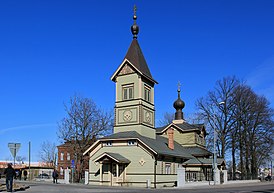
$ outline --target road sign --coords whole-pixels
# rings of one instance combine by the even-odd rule
[[[21,144],[19,143],[8,143],[8,146],[13,157],[15,158],[17,153],[19,150],[21,146]]]
[[[74,168],[75,166],[75,161],[73,160],[71,160],[71,167]]]

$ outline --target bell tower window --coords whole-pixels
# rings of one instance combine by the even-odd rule
[[[131,85],[126,85],[122,87],[123,99],[124,100],[129,100],[134,98],[134,89],[133,84],[129,84]]]
[[[144,99],[149,102],[151,102],[151,91],[149,87],[145,86],[144,91]]]

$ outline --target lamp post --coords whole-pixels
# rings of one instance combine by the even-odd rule
[[[217,177],[217,155],[216,146],[217,138],[217,134],[215,126],[215,122],[217,118],[216,119],[216,114],[213,108],[213,124],[214,122],[213,126],[214,124],[213,130],[214,128],[214,145],[213,149],[214,147],[213,154],[213,169],[214,181],[214,185],[216,185]],[[219,102],[218,105],[220,106],[225,104],[225,102],[221,101],[223,102]]]
[[[214,180],[214,185],[216,185],[216,175],[217,163],[217,159],[216,144],[216,139],[217,135],[216,137],[217,133],[215,127],[214,128],[214,143],[213,158],[214,158],[213,161],[213,166]],[[215,123],[216,116],[215,114],[214,117],[214,121]]]

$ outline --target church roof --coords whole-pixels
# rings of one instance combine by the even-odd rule
[[[117,153],[107,152],[105,152],[93,160],[96,162],[102,161],[110,159],[118,163],[130,163],[130,160],[129,160],[123,156]]]
[[[141,135],[134,131],[128,131],[126,132],[122,132],[116,133],[110,136],[99,139],[103,141],[106,140],[126,139],[130,140],[131,139],[136,139],[143,143],[156,154],[159,155],[170,156],[188,159],[194,158],[187,150],[174,140],[174,150],[171,150],[168,146],[168,139],[164,137],[156,135],[156,139],[145,137]]]
[[[156,133],[160,134],[161,133],[165,132],[170,126],[173,126],[178,129],[182,131],[183,132],[191,131],[195,130],[199,131],[204,128],[204,124],[190,124],[184,121],[183,123],[177,124],[173,123],[166,125],[162,127],[156,128]]]
[[[153,79],[150,71],[147,64],[141,49],[137,40],[138,39],[133,39],[131,44],[129,48],[125,57],[125,59],[129,60],[142,74],[150,78],[151,79]]]
[[[211,166],[213,162],[213,159],[211,158],[192,158],[194,159],[190,159],[183,163],[183,165],[192,165],[192,166],[196,165],[200,166],[201,164],[204,165]],[[225,165],[225,160],[222,158],[217,158],[217,164],[220,165]]]
[[[123,62],[115,72],[112,76],[111,79],[114,81],[122,68],[126,63],[125,61],[128,61],[131,66],[139,73],[144,77],[152,82],[157,84],[157,81],[154,80],[152,76],[150,71],[143,54],[138,42],[137,39],[133,39],[131,44],[128,50]]]
[[[195,146],[193,147],[185,147],[189,152],[190,153],[194,156],[197,157],[202,157],[211,156],[212,154],[211,152],[206,149],[202,147]]]

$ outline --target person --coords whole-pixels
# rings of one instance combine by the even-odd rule
[[[27,177],[28,173],[25,169],[23,172],[25,182],[27,179]]]
[[[16,175],[15,171],[10,163],[8,163],[7,167],[4,171],[4,173],[6,176],[6,184],[7,192],[12,192],[13,186],[12,188],[13,184],[13,179]]]
[[[21,180],[22,176],[22,169],[20,169],[18,175],[18,179]]]
[[[56,183],[57,185],[58,173],[54,168],[54,170],[52,174],[53,179],[53,183]]]

